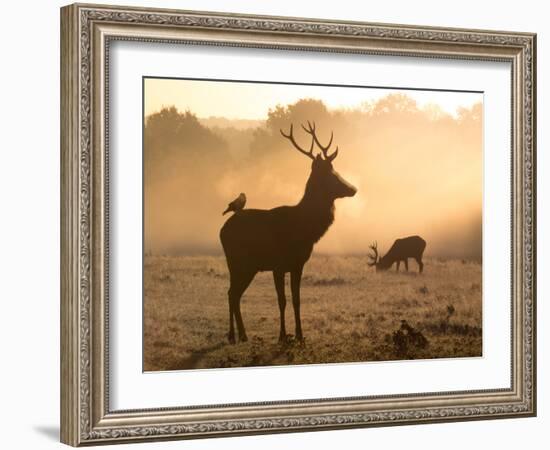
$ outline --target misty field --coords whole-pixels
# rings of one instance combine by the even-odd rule
[[[301,292],[302,325],[305,343],[294,342],[291,335],[285,344],[278,343],[279,327],[279,311],[271,272],[258,274],[242,298],[241,309],[249,341],[232,345],[227,342],[228,322],[228,273],[224,257],[208,256],[202,257],[146,256],[144,265],[144,371],[299,364],[350,362],[482,356],[481,264],[472,261],[425,259],[425,273],[418,275],[416,262],[410,261],[409,273],[391,271],[379,274],[367,266],[367,258],[358,256],[313,256],[305,266]],[[287,333],[295,332],[288,274],[286,281],[287,304],[286,315]]]

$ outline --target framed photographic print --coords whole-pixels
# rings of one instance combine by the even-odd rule
[[[82,445],[512,417],[536,415],[535,286],[536,180],[536,35],[528,33],[436,28],[77,4],[61,9],[62,317],[61,440],[69,445]]]

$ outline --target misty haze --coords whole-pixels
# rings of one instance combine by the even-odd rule
[[[451,357],[481,356],[482,166],[482,95],[331,87],[145,79],[144,128],[144,369],[155,370]],[[337,158],[330,164],[355,191],[336,199],[333,221],[314,246],[312,255],[301,271],[301,330],[296,329],[288,277],[285,284],[289,303],[286,309],[287,331],[280,327],[280,312],[272,272],[293,273],[285,268],[261,268],[242,296],[241,310],[248,339],[228,339],[229,258],[220,241],[220,230],[231,217],[252,210],[265,210],[300,203],[315,162],[296,148],[308,150],[314,143],[306,129],[313,124],[319,145],[329,143],[333,134],[332,152],[338,147]],[[400,238],[418,236],[419,254],[391,257]],[[221,215],[241,192],[247,194],[244,210]],[[296,147],[280,133],[288,133],[292,124]],[[326,161],[330,153],[323,155],[317,144],[313,154]],[[258,111],[246,109],[253,102]]]

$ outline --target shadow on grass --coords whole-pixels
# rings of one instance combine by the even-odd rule
[[[221,343],[192,352],[191,355],[185,358],[181,359],[177,362],[169,366],[168,366],[166,370],[181,370],[196,369],[200,361],[208,355],[208,353],[216,351],[230,344],[223,342],[222,341]]]
[[[257,367],[292,364],[294,357],[294,352],[305,347],[305,342],[296,340],[293,335],[287,335],[287,340],[283,343],[276,343],[267,346],[262,338],[254,337],[245,344],[231,344],[224,342],[219,343],[193,352],[188,356],[179,360],[168,366],[165,370],[181,370],[198,369],[201,362],[209,357],[211,353],[215,352],[226,347],[229,354],[234,349],[238,349],[238,346],[247,346],[243,349],[245,354],[241,354],[238,362],[229,358],[226,362],[230,363],[228,366],[223,364],[205,368]],[[274,362],[280,360],[282,362]]]

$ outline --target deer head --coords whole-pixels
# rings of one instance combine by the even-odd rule
[[[377,242],[375,242],[368,247],[374,252],[368,255],[370,259],[370,262],[366,263],[370,266],[375,266],[377,272],[382,271],[388,270],[391,266],[393,262],[387,253],[384,257],[378,255]]]
[[[338,146],[333,153],[329,154],[329,150],[332,144],[333,138],[333,131],[327,145],[322,145],[317,138],[315,123],[308,121],[306,127],[302,125],[303,130],[311,136],[311,142],[309,150],[304,150],[296,141],[293,134],[293,126],[291,123],[289,132],[286,133],[280,130],[282,136],[289,140],[298,151],[312,160],[312,170],[307,185],[326,196],[330,201],[339,198],[355,196],[357,189],[341,177],[333,168],[332,163],[338,154]],[[315,156],[313,152],[315,145],[322,151]]]
[[[369,247],[373,252],[373,253],[368,254],[368,256],[370,260],[367,264],[372,267],[373,266],[375,266],[377,271],[379,270],[379,263],[381,259],[378,254],[377,246],[377,242],[372,243]]]

